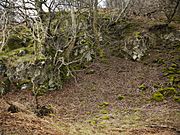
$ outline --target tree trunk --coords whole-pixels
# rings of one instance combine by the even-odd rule
[[[65,57],[68,62],[70,58],[70,55],[75,45],[77,33],[77,28],[76,17],[73,5],[71,8],[71,13],[72,27],[71,25],[72,33],[72,37],[69,43],[68,42],[68,47],[66,51],[65,52]]]

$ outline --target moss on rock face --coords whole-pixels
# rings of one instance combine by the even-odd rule
[[[152,99],[159,102],[164,100],[165,97],[163,96],[164,95],[159,92],[157,92],[153,94]]]
[[[7,43],[7,47],[8,51],[9,51],[23,47],[23,40],[21,39],[16,35],[12,35],[8,38]]]
[[[19,49],[18,48],[30,46],[30,45],[32,42],[32,38],[30,29],[25,26],[23,26],[19,25],[21,26],[17,26],[12,30],[10,31],[10,35],[7,40],[6,42],[6,46],[4,46],[4,50],[9,51],[11,51],[15,49]]]

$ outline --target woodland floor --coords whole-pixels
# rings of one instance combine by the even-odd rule
[[[167,79],[161,75],[163,66],[152,62],[159,57],[167,57],[167,52],[157,53],[157,49],[150,50],[150,55],[144,60],[140,62],[136,62],[115,57],[108,57],[106,60],[93,62],[90,67],[83,71],[78,73],[77,78],[77,83],[72,80],[68,81],[62,90],[50,92],[40,97],[40,104],[43,105],[50,106],[54,109],[54,113],[52,115],[41,118],[32,113],[21,112],[17,113],[11,113],[7,112],[8,104],[4,101],[14,101],[22,104],[31,110],[33,108],[34,100],[30,91],[25,91],[8,93],[0,99],[0,134],[3,135],[76,135],[151,135],[176,135],[180,134],[180,108],[179,104],[171,99],[164,100],[163,102],[156,102],[151,100],[152,94],[156,90],[153,86],[157,84],[161,86]],[[137,87],[144,83],[147,89],[143,91]],[[119,101],[118,96],[122,96],[125,98]]]

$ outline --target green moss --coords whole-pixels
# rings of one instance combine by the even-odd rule
[[[180,96],[174,96],[174,101],[180,103]]]
[[[145,90],[149,87],[145,86],[145,84],[141,84],[141,85],[137,87],[141,90]]]
[[[90,112],[86,112],[87,115],[90,115],[92,113]]]
[[[99,106],[104,107],[110,106],[109,105],[109,103],[108,102],[104,102],[100,104],[99,105]]]
[[[86,121],[92,125],[96,125],[98,122],[98,120],[97,119],[94,119]]]
[[[10,30],[10,35],[7,40],[6,45],[4,48],[4,50],[9,51],[13,51],[11,50],[17,49],[22,47],[26,47],[30,45],[32,42],[32,38],[31,34],[30,29],[25,26],[21,25],[20,26],[16,26],[11,32]]]
[[[169,82],[171,85],[178,84],[180,81],[179,77],[174,75],[175,74],[168,76]]]
[[[161,88],[158,92],[162,94],[163,96],[167,97],[174,96],[177,92],[175,88],[173,87],[169,87],[165,88]]]
[[[175,63],[171,64],[171,66],[172,67],[176,68],[178,66],[176,65],[178,64]]]
[[[176,96],[180,96],[180,91],[177,91]],[[177,88],[180,88],[180,85],[178,85],[179,87]]]
[[[141,33],[137,31],[138,32],[134,32],[134,36],[137,38],[141,38]]]
[[[94,86],[89,89],[93,92],[94,91],[96,91],[96,87]]]
[[[110,118],[110,116],[109,115],[105,115],[100,118],[103,120],[109,120]]]
[[[176,76],[169,76],[168,79],[169,79],[169,83],[172,84],[174,83],[175,77]]]
[[[175,76],[174,83],[174,84],[178,84],[180,82],[180,78],[176,77]]]
[[[19,37],[15,35],[12,35],[8,38],[7,43],[8,44],[6,44],[9,51],[19,48],[23,47],[23,40],[19,38]]]
[[[121,101],[122,100],[126,97],[119,95],[117,99]]]
[[[105,58],[105,56],[106,56],[104,51],[101,47],[99,50],[98,48],[98,56],[101,58]]]
[[[169,67],[168,70],[174,72],[176,71],[176,68],[174,67]]]
[[[161,92],[157,92],[153,94],[152,99],[156,101],[160,102],[164,100],[164,98],[163,94],[159,93]]]
[[[28,83],[32,82],[30,81],[32,80],[24,79],[26,80],[21,80],[19,83],[20,85]]]
[[[108,114],[108,111],[106,110],[101,110],[100,113],[103,114]]]
[[[180,71],[177,66],[173,65],[172,66],[168,68],[164,68],[163,70],[164,76],[167,76],[173,74],[180,74]]]
[[[105,121],[101,121],[103,122],[100,122],[98,126],[102,128],[106,128],[105,127],[106,122]]]
[[[8,61],[10,65],[16,65],[23,62],[28,62],[28,61],[30,62],[34,60],[35,60],[35,55],[34,57],[33,51],[33,47],[25,47],[17,49],[11,51],[5,52],[4,51],[0,53],[0,57],[1,61],[3,59],[7,61],[7,63]],[[22,56],[17,55],[22,51],[26,51],[27,53],[26,55]],[[45,56],[40,55],[38,56],[37,57],[36,55],[37,59],[43,59],[41,58]]]

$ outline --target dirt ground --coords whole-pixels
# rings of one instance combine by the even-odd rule
[[[40,105],[48,105],[52,107],[54,111],[52,115],[41,118],[35,115],[25,113],[27,112],[11,113],[7,112],[8,104],[4,101],[12,101],[20,103],[32,110],[34,101],[30,91],[21,91],[5,95],[0,101],[0,123],[1,125],[0,130],[2,135],[9,135],[13,134],[24,135],[24,134],[35,135],[45,134],[50,135],[93,135],[91,134],[102,135],[108,134],[115,135],[177,135],[180,131],[180,112],[179,104],[170,100],[165,100],[162,102],[156,102],[151,100],[151,96],[154,91],[156,91],[153,87],[154,84],[160,84],[165,81],[161,74],[161,67],[151,64],[145,64],[142,62],[135,62],[119,58],[112,57],[105,61],[101,61],[95,62],[86,70],[79,73],[78,72],[76,84],[73,80],[67,82],[62,90],[50,92],[40,97]],[[137,88],[140,84],[145,84],[148,88],[143,91]],[[122,100],[118,99],[119,96],[123,96]],[[90,71],[95,73],[89,74]]]

